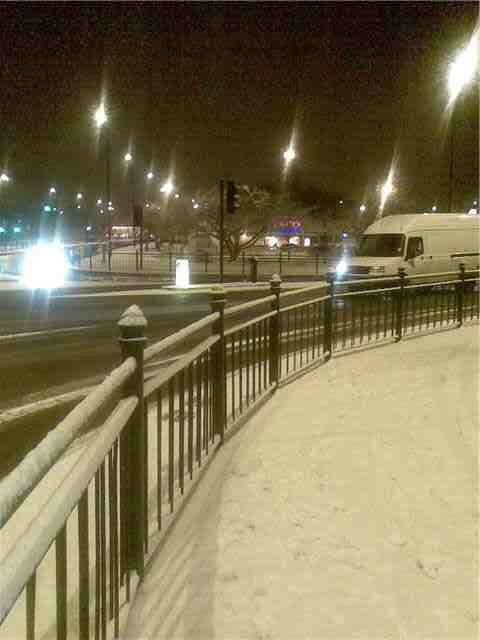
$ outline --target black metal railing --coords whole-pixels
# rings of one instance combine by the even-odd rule
[[[0,623],[7,634],[18,636],[18,615],[23,616],[26,638],[75,635],[83,639],[118,637],[121,631],[121,610],[130,600],[150,556],[201,470],[223,442],[279,385],[341,352],[384,341],[397,342],[413,333],[455,327],[479,318],[479,270],[466,272],[462,264],[458,272],[408,278],[402,270],[397,277],[344,283],[329,278],[326,283],[282,292],[280,277],[272,278],[270,296],[228,308],[224,288],[211,289],[211,314],[146,349],[146,320],[138,307],[130,307],[119,321],[122,364],[88,396],[0,484],[0,523],[7,551],[0,561]],[[144,368],[186,341],[194,346],[147,379]],[[64,477],[26,527],[25,513],[35,506],[36,494],[53,478]],[[45,584],[53,595],[52,602],[46,597]],[[51,606],[54,620],[44,615]],[[76,455],[74,462],[64,458]],[[95,424],[98,428],[85,434]]]

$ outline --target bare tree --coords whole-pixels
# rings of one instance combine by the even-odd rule
[[[242,252],[255,244],[258,240],[272,229],[274,217],[291,215],[296,207],[283,196],[274,195],[263,189],[245,185],[237,187],[239,196],[239,206],[234,214],[224,213],[224,245],[232,261],[236,259]],[[199,208],[195,210],[197,214],[196,225],[197,229],[208,234],[220,242],[220,230],[219,197],[218,190],[214,189],[198,195]]]

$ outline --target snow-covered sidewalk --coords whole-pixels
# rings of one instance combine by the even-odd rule
[[[475,325],[338,357],[279,392],[216,455],[159,554],[155,554],[131,609],[124,637],[130,640],[178,638],[236,640],[253,639],[422,640],[478,638],[478,332]]]

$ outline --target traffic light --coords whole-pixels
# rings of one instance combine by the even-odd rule
[[[227,181],[226,202],[226,209],[228,214],[234,214],[236,209],[239,207],[239,195],[237,192],[237,187],[233,181]]]

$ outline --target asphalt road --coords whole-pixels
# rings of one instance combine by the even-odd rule
[[[114,294],[64,295],[34,299],[27,295],[0,294],[1,305],[0,324],[0,411],[6,408],[23,404],[48,396],[69,391],[89,384],[94,377],[108,372],[120,361],[117,323],[124,310],[132,304],[139,304],[148,321],[147,336],[152,343],[176,331],[209,313],[208,293],[177,293],[168,295],[151,292],[123,292]],[[266,294],[266,292],[232,293],[228,295],[229,303],[236,303]],[[16,334],[16,339],[7,337]]]

